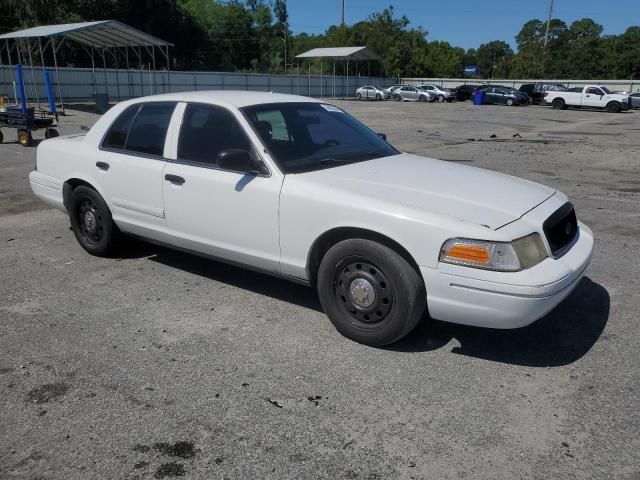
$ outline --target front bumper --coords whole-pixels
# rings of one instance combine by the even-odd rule
[[[420,267],[427,289],[427,301],[430,316],[439,320],[475,326],[504,329],[523,327],[532,323],[547,314],[569,295],[577,285],[584,274],[592,256],[594,241],[592,231],[579,221],[579,238],[568,252],[558,259],[548,258],[534,267],[518,272],[495,272],[439,263],[437,268]]]

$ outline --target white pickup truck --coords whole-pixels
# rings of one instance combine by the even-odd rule
[[[606,109],[608,112],[615,113],[629,109],[631,105],[630,97],[626,95],[614,93],[604,86],[587,85],[580,91],[548,91],[544,93],[544,100],[547,104],[551,104],[553,108],[560,109],[565,109],[570,106],[573,107],[596,108]]]

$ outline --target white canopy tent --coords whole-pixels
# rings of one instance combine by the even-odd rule
[[[333,59],[333,95],[335,98],[335,81],[336,75],[335,67],[336,61],[344,61],[346,69],[347,85],[348,88],[349,70],[349,63],[352,62],[376,60],[380,58],[374,51],[365,46],[355,46],[353,47],[340,47],[318,48],[313,49],[298,55],[295,57],[300,59],[323,58],[329,58]],[[311,75],[311,63],[309,63],[309,79]],[[322,70],[322,62],[321,65],[321,80],[323,75]],[[358,74],[356,62],[356,77]]]
[[[59,77],[57,53],[67,39],[80,43],[83,48],[91,58],[94,83],[94,94],[98,94],[95,76],[95,53],[97,52],[102,58],[105,77],[105,89],[107,85],[106,75],[107,63],[107,54],[112,54],[115,66],[118,97],[120,96],[120,86],[117,73],[119,51],[124,54],[127,69],[129,69],[129,48],[137,56],[141,71],[143,62],[143,48],[147,53],[154,72],[153,90],[155,94],[155,71],[156,67],[155,50],[159,50],[165,58],[167,71],[170,71],[169,48],[172,44],[115,20],[97,21],[40,26],[0,35],[0,41],[4,40],[6,54],[9,66],[13,65],[13,53],[19,64],[23,62],[23,52],[27,54],[31,72],[31,79],[35,86],[33,67],[33,56],[38,50],[43,70],[45,66],[45,56],[50,49],[53,57],[58,95],[63,111],[64,107]],[[4,64],[3,51],[0,47],[0,69]],[[8,84],[3,68],[3,83]],[[35,98],[39,102],[36,89]]]

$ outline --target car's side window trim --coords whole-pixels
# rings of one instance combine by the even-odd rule
[[[181,119],[175,141],[175,158],[166,159],[170,163],[175,163],[225,172],[248,175],[253,175],[259,177],[268,178],[272,176],[271,169],[260,153],[259,149],[255,144],[251,137],[234,112],[225,106],[211,103],[201,102],[184,102],[184,107],[182,111]],[[250,145],[250,153],[257,158],[267,171],[266,173],[253,173],[221,168],[214,164],[183,159],[179,159],[179,146],[184,126],[184,118],[189,105],[200,105],[212,108],[221,108],[228,112],[234,119],[242,130]]]
[[[141,102],[130,106],[124,109],[114,120],[106,130],[102,138],[99,146],[99,150],[114,153],[118,153],[123,155],[134,156],[153,160],[168,161],[169,159],[165,157],[166,144],[170,134],[169,130],[165,133],[165,142],[162,155],[158,155],[130,150],[126,148],[130,133],[134,125],[136,120],[144,105],[152,103],[159,103],[174,104],[174,112],[178,102],[174,101],[163,101],[161,102]],[[104,142],[110,131],[121,116],[130,108],[135,106],[137,109],[127,131],[127,132],[123,146],[123,148],[112,148],[104,146]]]

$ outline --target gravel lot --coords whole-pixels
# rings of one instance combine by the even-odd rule
[[[133,242],[125,259],[101,259],[88,256],[75,241],[64,214],[47,208],[31,195],[26,176],[33,166],[36,149],[17,146],[14,132],[4,131],[6,143],[0,146],[0,479],[184,478],[515,479],[640,479],[640,343],[638,334],[640,245],[640,113],[609,114],[595,111],[556,111],[546,107],[516,107],[335,101],[403,150],[516,175],[558,188],[572,198],[579,217],[593,228],[597,241],[593,262],[576,291],[559,308],[528,328],[498,332],[425,320],[409,338],[389,349],[367,348],[340,337],[323,313],[312,289],[161,248]],[[81,106],[63,119],[62,133],[75,133],[98,118]]]

